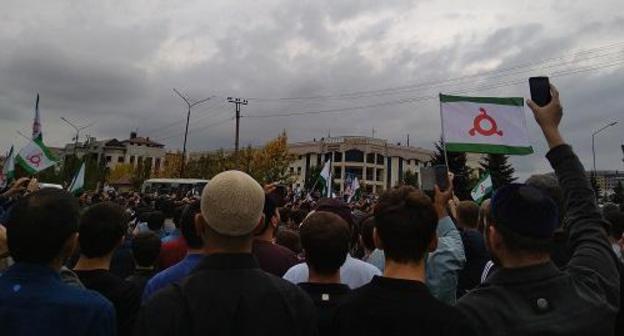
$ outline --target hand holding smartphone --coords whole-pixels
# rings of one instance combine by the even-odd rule
[[[529,83],[531,95],[531,100],[541,107],[547,105],[552,99],[551,90],[549,81],[549,77],[542,76],[540,77],[533,77],[529,78]]]

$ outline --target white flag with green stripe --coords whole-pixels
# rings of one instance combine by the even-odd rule
[[[469,97],[444,95],[440,94],[440,104],[443,136],[447,151],[519,155],[524,155],[533,153],[528,134],[524,109],[524,99],[520,97],[503,98],[489,97]]]
[[[84,187],[85,173],[85,165],[84,161],[81,165],[79,170],[69,186],[69,190],[70,192],[75,194],[80,192],[83,191]]]
[[[475,202],[480,203],[484,200],[486,196],[492,192],[493,185],[490,173],[486,173],[476,185],[471,192],[471,196]]]
[[[22,166],[29,174],[34,174],[44,170],[56,164],[56,160],[47,147],[42,142],[41,138],[32,139],[24,148],[22,148],[16,157],[16,162]]]

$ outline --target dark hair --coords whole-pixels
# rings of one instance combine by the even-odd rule
[[[317,211],[305,219],[300,229],[301,242],[306,256],[306,262],[311,269],[322,275],[331,275],[338,271],[346,259],[349,248],[350,235],[348,225],[340,216],[329,212]]]
[[[362,239],[363,244],[366,249],[371,251],[375,249],[375,245],[373,237],[373,233],[375,224],[374,216],[369,216],[364,218],[361,222],[360,227],[360,235]]]
[[[610,236],[616,239],[621,239],[624,231],[624,213],[620,211],[611,211],[604,214],[605,220],[611,224],[610,230],[607,232]]]
[[[135,262],[138,266],[147,267],[154,266],[155,263],[159,255],[161,248],[161,240],[155,233],[147,231],[149,232],[143,232],[136,235],[132,242],[132,251]]]
[[[305,219],[308,213],[309,212],[301,209],[299,209],[291,212],[290,217],[294,225],[300,225]]]
[[[27,262],[41,264],[48,264],[58,256],[68,238],[74,233],[78,231],[79,213],[79,206],[76,198],[66,191],[50,188],[46,188],[35,192],[17,201],[10,210],[6,224],[8,248],[15,262]]]
[[[438,218],[431,199],[421,191],[409,186],[403,186],[387,191],[381,195],[374,211],[376,229],[380,239],[383,243],[386,258],[399,262],[419,261],[423,259],[430,243],[435,235]]]
[[[79,238],[81,254],[89,258],[101,257],[113,251],[124,235],[127,228],[127,217],[124,210],[117,204],[110,202],[102,202],[88,208],[81,216],[79,231]]]
[[[147,225],[149,229],[156,232],[162,229],[164,225],[165,219],[166,219],[164,213],[160,211],[154,211],[150,213],[149,213],[147,217]]]
[[[302,252],[302,247],[299,233],[296,231],[282,227],[278,229],[276,234],[275,239],[276,244],[283,246],[298,254]]]
[[[353,216],[349,207],[344,201],[337,199],[332,199],[326,198],[321,200],[320,200],[316,208],[316,211],[324,211],[333,213],[341,217],[348,225],[350,232],[351,237],[350,246],[356,246],[359,239],[358,231]]]
[[[290,215],[291,211],[289,208],[281,207],[283,208],[279,208],[278,211],[280,215],[281,222],[286,224],[288,223],[290,219]]]
[[[269,194],[265,194],[265,201],[263,210],[264,216],[264,226],[261,231],[256,234],[261,235],[269,228],[271,220],[276,215],[278,206],[278,200],[276,194],[271,193]]]
[[[200,213],[200,201],[194,201],[183,208],[180,220],[181,225],[180,226],[181,232],[187,244],[187,246],[193,249],[200,249],[203,245],[203,241],[201,237],[197,232],[195,225],[195,218],[198,213]]]
[[[457,207],[457,220],[460,225],[467,228],[474,229],[478,228],[479,210],[479,206],[475,202],[471,201],[461,201]]]

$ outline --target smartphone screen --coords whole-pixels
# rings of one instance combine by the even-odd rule
[[[531,99],[533,101],[540,106],[544,106],[548,104],[552,98],[550,90],[549,77],[530,77],[529,80]]]
[[[427,167],[423,167],[421,170],[421,189],[424,191],[430,191],[432,192],[434,190],[434,186],[436,182],[435,179],[435,175],[434,168],[429,166]]]
[[[435,184],[439,186],[440,191],[444,191],[448,189],[449,185],[448,184],[448,170],[446,165],[436,165],[435,167],[434,165],[435,180]]]

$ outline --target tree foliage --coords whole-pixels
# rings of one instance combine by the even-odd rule
[[[112,183],[125,180],[130,180],[134,173],[134,166],[129,163],[122,163],[118,164],[112,169],[107,177],[107,182]]]
[[[514,176],[515,170],[512,165],[508,161],[508,156],[500,154],[486,154],[482,159],[480,163],[481,166],[484,170],[489,172],[492,179],[493,187],[495,189],[507,184],[512,183],[518,179]]]
[[[616,204],[620,205],[624,204],[624,186],[621,180],[615,186],[613,192],[614,190],[614,194],[612,196],[612,202],[616,203]]]
[[[320,185],[317,181],[319,180],[321,171],[322,171],[322,166],[320,166],[314,165],[316,166],[311,166],[306,172],[304,187],[305,190],[312,191],[320,191],[321,186]]]
[[[454,186],[454,192],[457,197],[462,200],[470,199],[470,192],[469,183],[471,170],[466,164],[467,160],[466,153],[462,152],[447,152],[449,171],[453,173],[455,177],[453,182]],[[444,152],[443,141],[441,138],[439,141],[434,144],[435,148],[435,152],[432,157],[431,164],[436,165],[440,164],[442,165],[446,164]]]
[[[420,187],[418,179],[418,174],[409,170],[407,171],[406,171],[403,177],[402,182],[403,184],[413,186],[418,188]]]

